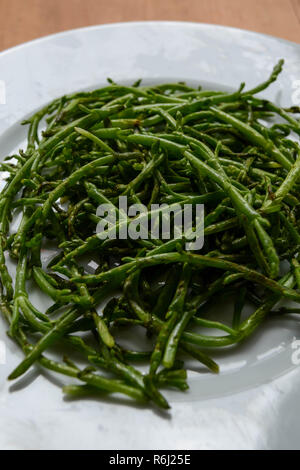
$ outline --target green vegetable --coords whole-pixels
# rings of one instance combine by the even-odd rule
[[[233,93],[194,89],[179,82],[143,88],[138,81],[131,88],[111,83],[97,90],[72,94],[55,100],[26,121],[29,126],[27,148],[16,155],[8,156],[0,169],[9,173],[0,197],[0,308],[9,325],[9,336],[22,347],[25,358],[8,377],[15,380],[34,365],[74,378],[77,382],[62,389],[70,398],[88,395],[105,396],[116,393],[131,399],[168,409],[169,405],[159,389],[171,387],[184,391],[188,388],[183,360],[187,354],[216,374],[220,368],[207,352],[208,348],[221,348],[244,341],[257,330],[267,315],[299,313],[298,308],[276,307],[277,302],[285,298],[300,302],[299,234],[300,146],[296,136],[300,134],[299,119],[291,115],[300,113],[298,108],[283,109],[268,101],[254,96],[276,81],[284,62],[280,60],[267,80],[251,90],[244,90],[244,83]],[[172,230],[169,239],[154,239],[146,229],[147,239],[123,239],[119,237],[134,219],[119,207],[119,198],[126,196],[129,204],[142,204],[146,209],[135,221],[144,221],[156,216],[167,222],[167,214],[163,204],[168,204],[182,215],[185,205],[205,204],[204,230],[205,240],[201,250],[189,252],[186,246],[187,238],[177,237]],[[142,328],[152,339],[153,347],[127,349],[120,344],[118,333],[124,327],[143,339]],[[102,239],[95,233],[97,224],[105,217],[96,211],[101,203],[115,210],[118,219],[109,221],[106,233],[119,235],[114,239]],[[209,317],[212,306],[235,295],[231,325]],[[29,279],[54,302],[46,312],[39,311],[30,300]],[[46,351],[64,343],[80,355],[84,367],[75,364],[72,358],[50,359]],[[57,251],[46,267],[42,255],[43,247],[50,243]],[[7,254],[17,261],[14,283],[6,266]],[[11,234],[11,223],[21,210],[22,216],[17,230]],[[244,306],[250,302],[256,306],[245,320]],[[222,331],[223,337],[205,334],[203,328]],[[137,361],[148,364],[149,370],[144,375],[138,368]],[[281,262],[289,266],[288,273],[281,277]],[[97,265],[92,274],[87,266],[90,259]],[[46,129],[40,130],[46,120]]]

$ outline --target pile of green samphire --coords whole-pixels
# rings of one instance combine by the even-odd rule
[[[74,378],[74,385],[66,385],[63,390],[69,396],[122,394],[141,402],[151,402],[162,408],[170,407],[159,389],[169,388],[188,389],[184,360],[193,357],[216,374],[218,367],[209,354],[210,349],[236,346],[254,333],[268,315],[300,312],[297,308],[275,307],[279,300],[286,299],[300,302],[300,266],[297,260],[300,242],[299,225],[300,155],[300,122],[292,116],[300,112],[296,107],[285,109],[255,96],[275,81],[282,67],[280,60],[267,81],[251,90],[244,90],[244,84],[233,93],[195,89],[180,82],[145,88],[138,82],[131,86],[117,85],[110,79],[108,86],[89,92],[81,92],[56,99],[25,122],[29,127],[27,149],[6,158],[1,165],[1,171],[10,172],[0,198],[1,245],[1,310],[9,325],[9,335],[23,350],[25,358],[10,375],[11,380],[20,377],[34,364]],[[186,251],[186,239],[100,239],[95,231],[100,218],[96,213],[99,204],[108,203],[118,208],[119,196],[128,196],[128,204],[141,203],[149,208],[153,204],[205,204],[205,243],[200,251]],[[142,329],[135,326],[143,327],[154,347],[138,351],[125,348],[118,337],[120,331],[137,334],[146,340]],[[209,306],[223,301],[233,297],[231,325],[209,319]],[[47,311],[39,311],[29,298],[32,282],[53,301]],[[17,262],[14,283],[6,267],[6,253]],[[42,250],[50,246],[56,249],[55,255],[45,265]],[[53,360],[53,351],[68,350],[62,360]],[[91,259],[98,265],[93,274],[87,270]],[[20,222],[15,232],[11,227],[18,214]],[[245,317],[245,305],[252,305],[252,313]],[[145,374],[140,373],[140,364],[149,366]]]

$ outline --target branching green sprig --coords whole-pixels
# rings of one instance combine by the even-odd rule
[[[117,85],[110,78],[108,86],[89,92],[74,93],[57,99],[33,115],[24,124],[29,126],[26,150],[7,157],[0,167],[8,176],[0,197],[0,309],[9,325],[9,335],[22,349],[25,357],[9,376],[10,380],[17,379],[35,365],[74,379],[74,384],[62,388],[67,397],[123,395],[147,406],[152,404],[166,410],[171,407],[160,389],[170,387],[185,392],[188,388],[184,357],[190,356],[214,373],[219,373],[219,367],[207,351],[239,344],[255,333],[267,315],[299,313],[296,307],[276,307],[279,300],[288,299],[300,303],[300,270],[299,265],[300,231],[299,217],[300,163],[299,143],[295,137],[300,135],[297,107],[282,108],[258,95],[277,79],[284,65],[281,59],[264,82],[249,90],[243,84],[232,93],[192,88],[180,82],[145,87],[138,81],[132,86]],[[172,232],[167,240],[152,238],[149,230],[147,239],[100,239],[95,231],[101,217],[96,213],[99,204],[109,204],[120,218],[106,229],[106,235],[126,229],[132,219],[118,207],[119,196],[127,196],[129,203],[143,204],[147,211],[136,217],[136,222],[149,221],[152,216],[167,217],[162,204],[169,204],[168,210],[176,207],[183,211],[185,204],[205,204],[204,230],[205,240],[203,248],[195,252],[185,251],[188,234],[177,239]],[[211,308],[230,297],[234,297],[231,325],[210,319]],[[119,339],[119,330],[126,328],[143,342],[142,328],[154,346],[125,348]],[[32,283],[53,302],[46,312],[37,309],[30,297]],[[67,345],[71,356],[53,360],[48,357],[48,348],[55,350],[57,345]],[[7,255],[17,261],[16,272],[13,280],[6,265]],[[45,263],[43,249],[49,246],[55,250],[53,257]],[[148,371],[145,375],[138,369],[137,363],[147,363]],[[290,268],[288,274],[281,276],[281,261]],[[206,328],[223,332],[221,337],[206,333]],[[253,312],[244,320],[245,307],[251,304]],[[12,228],[20,211],[21,217],[16,229]],[[78,354],[84,367],[77,365]]]

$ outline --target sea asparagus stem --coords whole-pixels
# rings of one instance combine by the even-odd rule
[[[269,200],[264,204],[263,209],[269,208],[271,206],[282,202],[284,198],[288,195],[294,185],[299,181],[300,177],[300,149],[299,147],[298,157],[294,164],[291,168],[287,176],[283,182],[273,195],[272,200]]]
[[[81,167],[73,173],[52,191],[49,195],[43,206],[43,210],[41,215],[43,221],[47,216],[53,203],[57,201],[58,198],[62,196],[67,188],[74,185],[83,178],[87,177],[92,173],[99,167],[104,165],[113,163],[115,159],[114,156],[108,156],[104,157],[101,157]]]
[[[106,392],[115,393],[121,393],[126,395],[136,400],[143,402],[147,401],[147,398],[143,392],[135,387],[131,387],[116,380],[108,379],[97,374],[87,373],[83,371],[78,374],[78,378],[82,381],[99,389]]]
[[[256,230],[258,236],[268,258],[269,266],[267,270],[272,278],[277,278],[279,271],[279,259],[278,257],[272,241],[263,227],[267,221],[260,216],[253,209],[235,188],[231,184],[224,170],[216,176],[216,172],[209,168],[202,162],[195,158],[193,154],[189,152],[185,152],[184,154],[196,169],[203,170],[219,183],[228,194],[232,201],[232,202],[245,225],[245,230],[248,237],[251,237],[248,226],[243,217],[247,217],[248,221],[253,224],[253,226]],[[210,150],[202,143],[201,153],[206,151],[209,161],[212,161],[216,170],[221,166]],[[263,259],[261,266],[263,267],[267,266]]]
[[[190,278],[191,276],[191,271],[189,266],[185,264],[183,267],[182,272],[181,278],[177,288],[176,292],[167,312],[166,316],[166,320],[158,336],[156,344],[151,357],[149,374],[152,376],[155,374],[161,362],[165,348],[170,340],[169,337],[180,315],[182,315],[183,310]],[[173,363],[168,366],[168,367],[172,367]]]
[[[269,78],[266,81],[259,85],[243,93],[244,96],[253,95],[258,93],[264,90],[269,87],[269,85],[276,81],[283,68],[284,62],[282,58],[274,67]]]
[[[72,309],[71,311],[66,314],[38,341],[34,347],[28,354],[25,358],[15,369],[9,376],[9,380],[15,379],[24,374],[46,349],[56,341],[62,336],[63,336],[68,327],[81,315],[81,312],[76,309]]]

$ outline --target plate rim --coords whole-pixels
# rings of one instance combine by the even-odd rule
[[[161,20],[151,20],[147,21],[133,21],[115,22],[92,25],[69,29],[60,31],[29,40],[8,48],[0,52],[0,59],[4,56],[17,50],[31,46],[38,42],[43,42],[53,38],[67,36],[73,33],[83,32],[91,30],[111,28],[119,28],[123,26],[159,25],[164,26],[198,26],[199,28],[212,27],[223,30],[246,33],[251,35],[258,36],[272,40],[278,41],[284,44],[292,46],[300,47],[300,42],[298,43],[290,40],[265,33],[258,32],[242,28],[241,28],[213,23],[199,22],[183,21]]]

